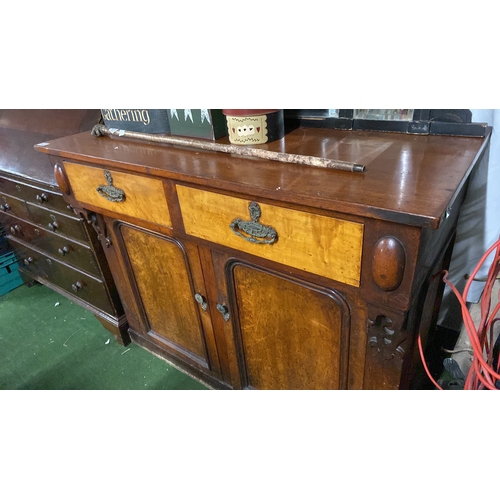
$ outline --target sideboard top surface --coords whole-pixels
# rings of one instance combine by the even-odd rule
[[[286,134],[284,139],[257,147],[267,150],[314,156],[363,164],[367,167],[365,173],[356,173],[199,150],[120,137],[95,137],[86,132],[49,141],[49,144],[35,146],[35,150],[76,161],[80,161],[137,172],[172,178],[181,181],[278,201],[303,204],[312,207],[419,226],[437,228],[454,196],[463,185],[488,143],[491,131],[483,138],[444,136],[422,136],[392,133],[332,130],[301,127]],[[216,142],[228,143],[226,137]]]
[[[0,109],[0,172],[6,172],[19,178],[31,181],[38,181],[57,188],[52,166],[46,156],[32,149],[35,144],[80,131],[89,130],[97,123],[100,117],[100,110],[77,110],[69,109],[65,110],[23,109]]]

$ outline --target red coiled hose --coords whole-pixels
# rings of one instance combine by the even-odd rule
[[[497,390],[496,382],[500,380],[500,355],[494,367],[494,343],[493,332],[496,321],[500,321],[500,317],[496,317],[500,310],[500,293],[498,298],[498,302],[490,315],[492,290],[496,279],[500,272],[500,237],[485,253],[468,279],[462,295],[458,291],[454,285],[447,279],[449,271],[444,271],[443,281],[449,286],[461,304],[462,315],[465,327],[474,353],[473,360],[465,381],[464,390],[479,390],[484,389]],[[480,302],[480,317],[479,326],[475,326],[466,303],[466,299],[471,285],[476,275],[488,257],[494,251],[495,257],[490,267]],[[424,368],[430,380],[438,389],[442,390],[441,386],[434,380],[429,371],[424,357],[421,339],[419,334],[418,341],[419,351]]]

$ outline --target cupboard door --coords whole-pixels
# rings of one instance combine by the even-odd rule
[[[208,352],[201,314],[208,314],[201,302],[197,302],[198,295],[203,297],[203,291],[195,290],[186,249],[181,243],[171,238],[121,223],[119,229],[128,261],[129,275],[139,299],[139,303],[142,307],[143,321],[147,331],[139,332],[151,339],[169,352],[173,353],[190,364],[209,370],[213,368]]]
[[[347,370],[349,327],[349,309],[347,303],[337,292],[238,261],[231,261],[226,267],[226,276],[233,313],[234,347],[238,360],[237,364],[242,387],[273,390],[284,389],[292,390],[305,389],[342,389],[347,387]]]

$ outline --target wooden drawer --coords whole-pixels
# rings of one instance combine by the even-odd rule
[[[39,188],[23,183],[0,177],[0,191],[12,196],[16,197],[35,204],[39,204],[47,208],[65,213],[69,213],[68,204],[62,196],[62,194],[54,192],[50,190]]]
[[[29,219],[33,222],[52,232],[85,242],[89,240],[84,228],[82,219],[61,214],[27,202],[27,204],[29,215]]]
[[[249,213],[250,200],[241,199],[188,187],[177,185],[177,191],[185,230],[187,234],[276,262],[355,286],[359,286],[360,282],[361,262],[364,225],[359,223],[284,208],[262,203],[258,204],[261,211],[260,219],[256,216],[252,219]],[[263,240],[271,241],[272,235],[262,236],[266,230],[262,226],[272,227],[277,233],[276,241],[267,245]],[[247,241],[244,237],[250,237],[246,229],[257,232],[253,242]]]
[[[81,165],[68,162],[64,162],[64,167],[74,195],[77,200],[88,205],[105,209],[116,214],[126,215],[169,227],[172,226],[162,181],[133,174],[130,174]],[[105,197],[105,193],[101,194],[98,190],[100,186],[104,188],[112,186],[122,190],[124,197],[122,201],[110,201]]]
[[[77,267],[95,276],[99,276],[100,272],[93,253],[90,247],[64,237],[24,221],[13,218],[8,218],[4,214],[4,227],[8,234],[14,237],[32,245],[64,262]]]
[[[26,205],[24,201],[11,196],[0,192],[0,213],[4,213],[18,217],[23,218],[29,217],[28,211]]]
[[[39,277],[53,284],[74,296],[110,314],[115,313],[111,305],[103,282],[85,273],[81,272],[50,256],[36,250],[31,247],[10,239],[10,242],[19,260],[19,267],[21,270],[25,269],[36,279]]]

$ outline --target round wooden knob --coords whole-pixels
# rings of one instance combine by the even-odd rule
[[[373,278],[378,287],[385,292],[394,291],[401,285],[404,275],[406,260],[406,253],[403,245],[399,240],[394,237],[389,236],[379,239],[374,248],[372,264],[372,268]]]
[[[61,190],[64,194],[69,195],[70,193],[70,185],[64,170],[62,166],[60,164],[56,164],[54,168],[54,175],[57,182]]]
[[[48,201],[48,197],[45,193],[41,193],[41,194],[36,195],[36,200],[41,204],[42,204],[47,201]]]

